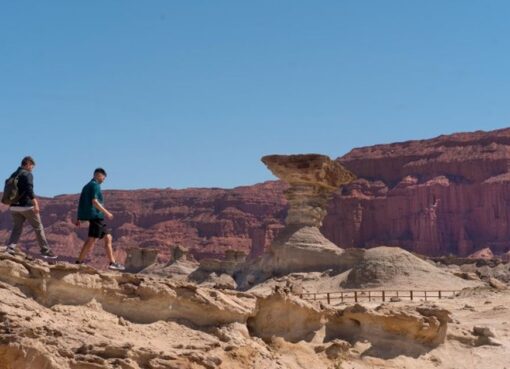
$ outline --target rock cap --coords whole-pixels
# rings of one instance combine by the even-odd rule
[[[271,171],[277,177],[291,184],[309,184],[324,187],[332,190],[336,190],[342,185],[350,182],[356,179],[355,175],[348,170],[338,162],[331,160],[328,156],[317,154],[302,154],[298,155],[272,155],[264,156],[261,160]]]

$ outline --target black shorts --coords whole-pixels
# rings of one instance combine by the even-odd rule
[[[102,239],[105,235],[109,234],[106,224],[105,224],[103,219],[92,219],[94,220],[89,220],[89,226],[88,237]]]

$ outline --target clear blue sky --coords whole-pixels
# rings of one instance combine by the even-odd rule
[[[392,1],[304,1],[290,0],[250,1],[94,0],[80,1],[0,0],[0,105],[1,143],[0,173],[6,178],[26,153],[36,157],[36,192],[43,195],[79,192],[96,166],[103,166],[110,173],[104,189],[211,187],[229,187],[254,183],[274,178],[259,160],[265,154],[318,152],[337,158],[354,147],[429,137],[458,131],[489,130],[510,126],[510,1]]]

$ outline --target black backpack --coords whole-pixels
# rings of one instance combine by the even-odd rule
[[[19,172],[15,173],[5,181],[4,191],[2,197],[1,201],[3,204],[10,205],[14,204],[19,201],[20,197],[21,197],[19,193],[18,184],[19,177],[23,171],[20,170]]]

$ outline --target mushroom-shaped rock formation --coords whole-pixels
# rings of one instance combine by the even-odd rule
[[[344,184],[350,183],[355,179],[354,175],[337,162],[333,161],[327,156],[315,154],[308,154],[304,155],[270,155],[262,158],[263,163],[270,169],[273,174],[291,186],[284,192],[289,204],[289,209],[286,221],[286,225],[314,226],[319,228],[326,213],[328,202],[334,193]]]
[[[326,214],[328,202],[332,196],[343,184],[347,184],[355,179],[354,175],[337,162],[333,161],[327,156],[315,154],[305,155],[272,155],[263,157],[262,161],[272,172],[276,176],[289,183],[289,188],[284,192],[289,204],[285,228],[273,242],[271,246],[273,272],[282,273],[309,271],[319,271],[340,266],[343,261],[339,257],[344,251],[324,237],[319,229]]]

